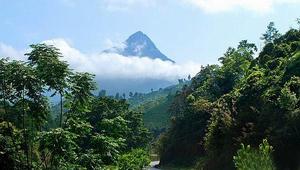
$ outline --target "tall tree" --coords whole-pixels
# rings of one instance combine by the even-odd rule
[[[0,111],[1,116],[1,120],[4,120],[4,116],[6,113],[6,91],[5,93],[6,87],[6,75],[5,77],[6,69],[6,61],[7,63],[6,59],[0,59],[0,76],[1,84],[0,88],[1,94],[0,92],[1,108],[1,113]]]
[[[106,90],[102,90],[98,93],[98,97],[105,97],[106,95]]]
[[[22,125],[24,140],[24,146],[26,154],[27,160],[27,166],[32,168],[32,159],[33,137],[36,130],[41,130],[41,126],[44,124],[49,113],[48,104],[47,99],[43,95],[43,86],[41,81],[36,75],[36,73],[34,69],[26,63],[18,61],[13,61],[8,63],[7,64],[7,69],[6,71],[8,75],[7,84],[9,84],[12,89],[9,98],[9,103],[13,105],[18,113],[18,117],[21,117],[22,121]],[[14,123],[18,124],[17,119]]]
[[[275,29],[275,24],[274,22],[270,22],[268,26],[267,27],[267,31],[262,35],[261,40],[264,40],[265,44],[271,43],[276,39],[280,37],[280,34],[278,30],[277,29],[276,27]]]
[[[300,18],[297,18],[296,21],[299,28],[300,31]]]
[[[37,70],[37,73],[39,77],[48,88],[47,90],[49,91],[51,90],[55,90],[54,95],[59,92],[60,98],[60,126],[62,126],[63,118],[63,96],[65,92],[65,89],[67,85],[66,79],[71,71],[68,69],[68,65],[66,62],[59,60],[62,58],[62,54],[60,53],[58,49],[53,46],[44,44],[34,44],[36,45],[31,45],[29,46],[33,49],[30,53],[24,54],[27,55],[31,65]]]

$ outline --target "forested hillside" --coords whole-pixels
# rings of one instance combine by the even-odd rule
[[[62,54],[55,47],[43,44],[30,45],[31,51],[27,53],[28,59],[26,62],[20,61],[13,61],[6,59],[0,59],[0,77],[1,83],[0,90],[1,94],[0,113],[0,167],[7,170],[14,169],[91,169],[141,169],[149,164],[150,161],[147,146],[150,139],[150,133],[144,126],[141,113],[129,110],[129,106],[125,100],[117,100],[106,97],[95,97],[92,93],[95,88],[94,76],[88,73],[71,72],[66,62],[61,61]],[[59,112],[58,119],[54,120],[51,118],[48,98],[45,96],[46,92],[53,92],[60,96]]]
[[[102,90],[98,93],[98,97],[105,97],[121,101],[126,101],[129,105],[129,109],[135,112],[139,112],[143,114],[143,121],[146,127],[153,133],[154,137],[157,137],[161,132],[165,131],[170,124],[170,119],[172,116],[170,109],[172,103],[176,94],[180,93],[180,92],[185,86],[189,85],[191,81],[190,82],[191,77],[189,75],[187,79],[179,79],[178,84],[155,90],[152,89],[151,92],[147,93],[130,92],[128,97],[126,100],[126,94],[117,93],[113,96],[109,96],[106,94],[106,90]],[[51,118],[48,121],[48,126],[52,128],[57,121],[60,113],[60,103],[53,105],[50,109],[51,115],[50,113]],[[63,110],[66,111],[66,108]]]
[[[144,94],[142,93],[132,93],[129,97],[128,102],[130,105],[130,109],[131,109],[138,112],[142,112],[143,114],[143,119],[146,127],[156,134],[155,135],[155,136],[159,134],[160,132],[165,130],[169,125],[170,123],[171,113],[169,109],[176,94],[180,92],[183,87],[188,85],[189,83],[190,85],[190,76],[186,79],[179,79],[177,85],[170,86],[165,88],[160,88],[159,90],[155,91],[153,90],[149,93]]]
[[[170,109],[175,116],[171,121],[171,127],[160,138],[158,145],[161,158],[161,165],[175,164],[180,165],[195,165],[196,169],[222,170],[241,169],[239,170],[268,169],[296,170],[300,168],[300,74],[300,31],[296,29],[291,29],[282,36],[275,27],[274,23],[270,23],[265,34],[261,38],[264,42],[264,46],[257,56],[257,47],[246,40],[241,41],[236,48],[230,47],[220,59],[220,65],[207,65],[193,78],[191,84],[185,88],[181,93],[177,94]]]

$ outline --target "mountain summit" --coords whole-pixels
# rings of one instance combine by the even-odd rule
[[[174,61],[170,59],[162,53],[160,51],[155,45],[152,41],[147,35],[140,31],[138,31],[130,36],[124,43],[124,47],[120,48],[121,47],[114,47],[111,49],[105,50],[106,53],[114,52],[121,55],[131,57],[129,56],[148,57],[152,59],[160,59],[164,61],[170,61],[174,63]]]

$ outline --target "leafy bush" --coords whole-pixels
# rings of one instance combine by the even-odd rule
[[[140,149],[135,149],[130,152],[126,154],[120,156],[119,160],[118,161],[118,166],[120,170],[140,170],[145,167],[148,166],[151,160],[150,159],[149,154],[147,151]]]
[[[76,153],[75,151],[78,146],[75,142],[77,135],[61,128],[57,128],[51,130],[47,132],[40,132],[38,137],[39,145],[39,150],[41,154],[41,159],[44,160],[44,168],[46,168],[50,166],[52,167],[59,168],[68,167],[67,163],[72,163],[77,157]]]
[[[250,145],[244,146],[246,145],[242,144],[242,148],[237,151],[237,155],[235,156],[234,157],[234,161],[235,165],[238,170],[252,170],[256,169],[265,170],[274,170],[276,169],[274,165],[271,156],[272,151],[273,153],[273,147],[269,145],[269,144],[266,139],[264,139],[262,144],[259,145],[259,149],[254,149],[250,147]]]
[[[20,131],[14,126],[9,122],[4,121],[0,123],[0,165],[1,169],[23,169],[21,168],[26,166],[22,163],[25,162],[25,157],[24,152],[20,151],[21,143],[15,141],[20,141],[21,135],[21,131]]]

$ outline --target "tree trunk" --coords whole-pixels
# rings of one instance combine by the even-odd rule
[[[62,129],[63,115],[63,105],[62,94],[60,91],[60,126]]]
[[[24,137],[25,151],[26,155],[27,169],[31,169],[29,167],[29,153],[27,134],[27,129],[25,129],[25,97],[24,90],[25,92],[25,87],[23,87],[22,97],[23,105],[23,125]]]
[[[11,128],[9,122],[10,121],[5,120],[5,116],[7,115],[6,98],[6,85],[5,81],[6,77],[5,76],[5,71],[3,74],[3,87],[2,85],[3,89],[3,101],[4,115],[2,117],[3,121],[6,121],[7,128],[9,129]],[[19,152],[18,148],[15,141],[14,137],[12,135],[12,141],[17,153]],[[21,160],[19,154],[17,154],[17,155],[18,160]]]

